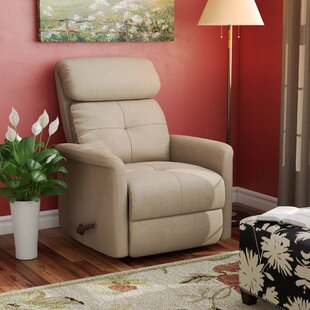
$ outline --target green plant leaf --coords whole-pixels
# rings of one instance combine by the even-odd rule
[[[40,171],[39,171],[35,170],[37,171],[32,171],[31,174],[31,178],[33,181],[39,183],[48,181],[47,180],[47,178],[45,174]]]
[[[64,195],[68,192],[67,191],[66,189],[56,188],[46,188],[40,193],[44,196],[49,196],[60,195]]]
[[[8,182],[7,181],[7,177],[0,172],[0,181],[4,183]]]
[[[24,138],[20,141],[20,142],[18,146],[17,152],[20,164],[23,165],[25,165],[27,160],[33,158],[35,154],[35,138],[32,136]]]
[[[29,200],[37,202],[40,200],[40,197],[36,196],[31,196],[30,195]]]
[[[56,156],[48,165],[54,165],[62,160],[66,160],[66,158],[59,154],[57,155]]]
[[[54,173],[63,173],[67,174],[68,172],[68,171],[65,167],[61,166],[57,166],[53,167],[54,166],[47,168],[45,171],[46,174],[48,175]]]
[[[17,166],[11,162],[9,161],[4,161],[1,168],[2,168],[2,173],[9,176],[16,176],[17,174]]]
[[[8,187],[15,189],[19,187],[21,184],[21,180],[17,179],[13,180],[8,180],[7,183]]]
[[[21,166],[17,167],[17,175],[21,177],[24,180],[28,178],[30,179],[30,173],[28,169],[24,166]]]
[[[14,203],[17,199],[18,198],[14,196],[10,196],[9,198],[9,202],[12,203]]]
[[[28,159],[26,162],[27,166],[30,171],[41,170],[42,168],[41,164],[39,162],[32,159]]]
[[[35,143],[35,149],[37,150],[39,148],[44,149],[45,145],[46,144],[42,141],[38,141],[36,142]]]
[[[41,163],[42,163],[44,159],[46,159],[50,156],[56,153],[59,154],[59,152],[55,149],[49,148],[51,149],[47,149],[41,152],[36,154],[33,158],[35,160]]]
[[[50,178],[46,184],[46,188],[51,187],[59,186],[60,187],[67,189],[67,184],[63,181],[58,179],[54,179]]]
[[[12,195],[13,193],[11,189],[9,188],[0,188],[0,196],[4,196],[7,197]]]

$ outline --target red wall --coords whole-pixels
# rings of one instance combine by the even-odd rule
[[[227,35],[221,40],[219,27],[198,27],[197,23],[206,1],[202,0],[175,0],[175,42],[150,43],[40,43],[36,41],[37,30],[36,1],[9,0],[0,2],[0,67],[1,71],[0,96],[0,137],[4,137],[8,123],[7,119],[13,105],[21,115],[20,135],[30,135],[30,127],[45,108],[53,119],[59,114],[54,82],[53,71],[56,62],[62,58],[71,57],[118,55],[141,56],[148,57],[154,62],[162,80],[162,88],[158,99],[166,115],[171,133],[194,135],[225,141],[226,106]],[[283,0],[270,1],[256,0],[266,25],[262,27],[243,27],[241,40],[234,47],[234,71],[233,142],[235,150],[235,181],[236,185],[273,196],[277,196],[281,65],[282,10]],[[56,198],[43,199],[42,210],[57,208]],[[9,214],[7,199],[0,198],[0,215]],[[61,129],[52,142],[56,143],[65,141]]]
[[[0,87],[0,137],[4,137],[8,123],[7,119],[13,105],[18,110],[21,116],[21,124],[18,131],[20,135],[29,135],[31,126],[45,108],[53,119],[59,114],[54,84],[53,71],[55,64],[60,59],[68,57],[118,55],[143,56],[149,58],[154,62],[162,80],[162,87],[158,99],[166,115],[171,133],[195,135],[225,141],[226,55],[226,40],[219,39],[219,27],[198,27],[197,23],[206,1],[202,0],[175,0],[175,42],[151,43],[40,43],[36,41],[37,30],[36,1],[24,0],[11,0],[0,2],[0,58],[1,80]],[[42,210],[50,209],[58,207],[56,199],[43,199]],[[0,215],[8,214],[8,204],[6,199],[0,198]],[[55,143],[65,141],[61,132],[53,139]]]
[[[270,1],[258,0],[256,2],[258,6],[265,23],[264,27],[247,27],[242,29],[242,37],[240,41],[239,77],[240,81],[238,116],[238,186],[276,197],[278,188],[279,135],[280,127],[281,76],[282,48],[282,30],[283,0],[274,0]]]

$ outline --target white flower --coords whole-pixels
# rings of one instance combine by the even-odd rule
[[[123,16],[124,19],[127,20],[131,17],[131,16],[130,12],[125,12]]]
[[[49,136],[53,135],[57,130],[59,125],[59,121],[58,116],[51,124],[50,122],[48,133],[49,131]]]
[[[157,8],[153,8],[152,11],[152,12],[157,13],[161,12],[160,11],[160,9],[156,7]]]
[[[16,133],[16,139],[19,143],[22,139],[19,135],[20,134]]]
[[[75,21],[79,21],[81,17],[78,15],[76,14],[72,16],[72,19]]]
[[[131,19],[133,23],[133,25],[138,26],[142,24],[143,20],[141,16],[137,15],[136,15],[131,18]]]
[[[98,11],[96,14],[96,16],[99,16],[104,17],[105,15],[106,14],[102,11]]]
[[[14,127],[17,127],[18,124],[20,119],[18,114],[16,110],[13,107],[12,110],[9,116],[9,119],[11,123]]]
[[[79,28],[83,31],[86,31],[91,28],[85,23],[84,23],[82,24],[81,24]]]
[[[132,26],[129,31],[131,31],[129,32],[133,34],[137,32],[138,28],[134,26]]]
[[[136,11],[140,9],[141,7],[141,6],[135,3],[131,3],[133,4],[129,4],[131,5],[129,6],[132,11]]]
[[[41,38],[44,39],[50,39],[52,37],[53,33],[54,32],[48,31],[44,32],[41,32]]]
[[[157,32],[153,34],[153,38],[156,39],[158,39],[160,37],[160,33],[158,32]]]
[[[52,13],[48,10],[44,10],[42,11],[43,15],[50,17],[52,17]]]
[[[146,19],[145,23],[148,27],[149,26],[152,24],[152,20],[148,18],[149,19]]]
[[[289,262],[293,262],[293,258],[290,256],[289,251],[290,241],[283,235],[271,234],[270,239],[266,237],[262,237],[263,242],[261,242],[261,246],[263,253],[263,257],[268,258],[268,264],[272,267],[285,275],[292,275],[292,268]]]
[[[267,223],[263,225],[262,230],[267,232],[274,233],[280,229],[281,228],[280,226],[276,224]]]
[[[301,254],[303,258],[303,261],[306,260],[307,264],[310,264],[310,252],[308,253],[303,252],[305,251],[301,251]]]
[[[251,250],[249,251],[246,247],[246,252],[240,251],[240,270],[239,274],[240,280],[240,286],[246,290],[256,295],[261,291],[264,284],[264,281],[262,272],[264,265],[259,263],[259,259],[257,254],[256,254]]]
[[[76,24],[76,22],[72,20],[69,20],[68,23],[68,27],[73,28]]]
[[[39,120],[33,124],[31,129],[33,134],[35,137],[42,132],[42,128],[43,129],[40,124]]]
[[[44,111],[41,116],[40,116],[38,120],[40,125],[42,128],[42,129],[46,127],[48,125],[49,121],[49,117],[47,112],[46,111],[45,109]]]
[[[89,8],[90,10],[94,11],[98,8],[97,7],[96,3],[94,3],[90,5]]]
[[[95,3],[99,5],[102,5],[109,6],[109,4],[107,0],[96,0]]]
[[[302,279],[296,281],[296,286],[300,287],[301,286],[305,288],[307,287],[310,291],[310,265],[308,266],[297,265],[296,269],[295,270],[295,275],[300,278]]]
[[[47,164],[51,162],[57,155],[57,153],[53,154],[47,158],[46,162]]]
[[[5,136],[8,141],[13,142],[16,138],[17,135],[15,130],[8,126],[8,128],[7,132]]]
[[[305,300],[300,297],[294,297],[294,299],[290,300],[292,299],[288,298],[289,304],[284,304],[284,307],[289,310],[297,310],[295,309],[302,310],[309,310],[310,308],[310,302],[307,300]]]
[[[267,300],[272,303],[276,305],[280,303],[279,302],[278,294],[275,287],[268,287],[266,291],[266,294],[263,295],[263,299]]]
[[[118,30],[123,28],[123,25],[120,23],[116,23],[115,26],[116,30],[117,28]]]
[[[296,243],[300,241],[310,240],[310,231],[303,231],[305,232],[301,232],[297,233],[296,237],[295,242]]]
[[[112,10],[114,11],[123,10],[121,9],[126,9],[128,5],[127,1],[122,1],[112,7]]]

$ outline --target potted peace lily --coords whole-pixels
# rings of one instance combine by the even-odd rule
[[[61,161],[65,159],[55,148],[49,146],[50,137],[57,131],[59,124],[58,116],[53,122],[49,123],[49,116],[45,110],[38,120],[33,124],[32,129],[33,136],[21,138],[17,132],[17,127],[20,119],[16,110],[13,107],[8,119],[14,128],[8,127],[4,143],[0,145],[0,187],[0,196],[6,196],[9,200],[13,224],[16,258],[21,259],[32,259],[37,257],[38,231],[38,225],[40,206],[40,200],[41,196],[65,194],[67,186],[64,181],[55,178],[55,173],[67,173],[67,171],[63,166],[59,165]],[[48,138],[45,144],[42,138],[44,128],[48,126]]]

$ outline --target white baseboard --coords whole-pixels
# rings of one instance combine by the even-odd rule
[[[48,211],[41,211],[39,217],[39,229],[43,229],[59,227],[59,223],[58,210],[52,210]],[[10,214],[9,216],[1,216],[0,219],[0,235],[10,234],[13,233],[13,232],[12,218]]]
[[[232,194],[232,201],[243,204],[247,206],[256,208],[263,211],[267,211],[277,206],[277,198],[270,196],[266,195],[253,191],[238,187],[234,187]],[[59,227],[59,223],[58,210],[51,210],[49,211],[41,211],[39,219],[39,229],[43,229],[54,228]],[[12,219],[11,216],[0,216],[0,235],[9,234],[13,233]]]
[[[272,196],[269,196],[264,194],[249,190],[239,187],[234,187],[233,189],[232,198],[233,202],[235,202],[243,204],[247,206],[255,208],[263,211],[267,211],[277,207],[277,198]]]

